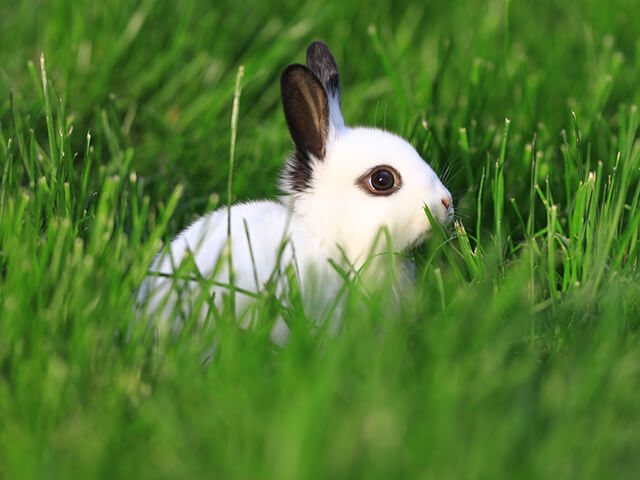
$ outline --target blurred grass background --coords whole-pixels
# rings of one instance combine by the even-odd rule
[[[82,1],[0,2],[0,462],[0,476],[7,478],[107,477],[338,478],[441,477],[568,478],[633,477],[638,470],[640,379],[638,257],[638,80],[640,73],[639,11],[633,1],[570,1],[328,2]],[[226,198],[231,108],[236,71],[244,64],[234,179],[234,201],[275,196],[279,169],[291,146],[280,105],[278,78],[286,64],[303,61],[306,46],[316,38],[327,42],[338,61],[343,88],[343,109],[347,123],[382,126],[406,136],[447,181],[461,220],[454,238],[437,235],[418,253],[418,292],[394,318],[380,318],[385,295],[351,303],[347,329],[335,339],[294,334],[288,347],[280,351],[267,341],[268,327],[249,334],[222,319],[218,332],[188,329],[159,352],[148,329],[132,329],[134,294],[159,243]],[[200,364],[215,337],[223,339],[207,369]],[[272,322],[279,308],[266,298],[263,320]]]

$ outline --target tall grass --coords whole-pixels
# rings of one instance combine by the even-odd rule
[[[51,1],[0,4],[0,352],[0,476],[4,478],[125,477],[157,478],[496,477],[631,478],[638,470],[639,318],[640,149],[638,126],[640,51],[635,28],[640,18],[632,2],[488,2],[277,3],[211,4],[199,0],[92,3]],[[136,291],[160,245],[198,215],[227,201],[275,196],[278,171],[291,145],[279,103],[278,75],[286,64],[302,60],[307,44],[319,38],[329,43],[340,65],[346,123],[382,126],[406,136],[453,190],[458,215],[453,231],[437,230],[423,247],[413,252],[417,262],[416,288],[396,310],[383,292],[346,291],[346,323],[337,337],[314,332],[295,295],[284,307],[269,288],[256,302],[254,331],[240,329],[228,309],[216,313],[216,328],[200,328],[195,320],[158,347],[154,331],[135,319]],[[291,324],[292,338],[284,349],[268,341],[270,326],[281,315]],[[244,65],[241,98],[237,81],[239,66]]]

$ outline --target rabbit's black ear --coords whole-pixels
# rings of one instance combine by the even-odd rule
[[[296,146],[298,156],[300,161],[310,163],[308,156],[309,152],[319,159],[324,159],[329,116],[328,100],[324,89],[318,78],[305,66],[297,64],[287,66],[281,76],[281,94],[285,117],[293,140]]]
[[[306,61],[307,65],[318,78],[321,82],[330,97],[334,97],[339,105],[341,100],[341,90],[337,64],[327,45],[320,41],[315,41],[307,48],[306,57]]]

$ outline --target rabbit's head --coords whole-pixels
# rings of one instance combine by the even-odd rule
[[[401,252],[422,242],[428,235],[432,227],[424,209],[426,205],[433,217],[447,224],[453,215],[452,197],[433,170],[408,142],[396,135],[379,129],[359,127],[346,127],[340,110],[341,92],[337,66],[327,46],[320,42],[313,42],[307,50],[307,66],[296,64],[287,66],[281,76],[281,91],[285,116],[296,149],[288,161],[283,174],[282,187],[292,202],[293,214],[328,248],[339,246],[353,263],[358,263],[364,260],[376,241],[378,251],[388,248],[386,240],[379,236],[384,227],[389,231],[392,250]]]

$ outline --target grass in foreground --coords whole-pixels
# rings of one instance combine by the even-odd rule
[[[191,0],[183,2],[120,2],[117,9],[58,1],[0,6],[0,65],[0,476],[11,478],[89,476],[287,478],[363,477],[628,477],[638,471],[638,429],[640,285],[638,281],[639,185],[638,88],[640,50],[634,36],[639,14],[622,0],[616,8],[596,2],[536,2],[535,13],[523,3],[381,4],[373,9],[356,1],[344,5],[280,4],[217,6]],[[352,123],[377,124],[406,135],[429,163],[445,174],[461,214],[455,237],[436,235],[418,253],[418,292],[397,313],[382,317],[385,295],[353,296],[344,333],[324,339],[297,328],[287,348],[280,350],[267,340],[268,327],[245,333],[223,313],[218,330],[199,331],[195,324],[157,350],[151,330],[132,327],[134,294],[160,244],[195,216],[225,199],[233,86],[239,65],[246,66],[237,135],[234,200],[274,195],[276,174],[290,145],[278,101],[277,77],[283,66],[302,57],[306,45],[315,37],[325,40],[336,54],[345,86],[344,114]],[[308,323],[299,310],[285,312],[268,296],[258,312],[263,326],[282,313],[301,328]],[[217,337],[220,346],[206,369],[201,364]]]

